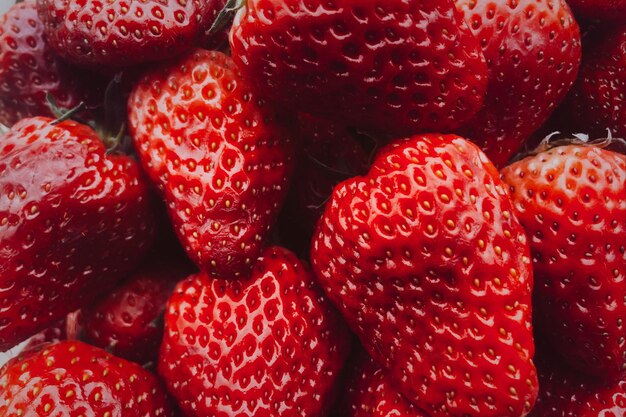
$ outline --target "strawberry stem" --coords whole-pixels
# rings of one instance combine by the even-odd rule
[[[232,19],[235,13],[245,5],[245,0],[228,0],[224,8],[220,11],[211,27],[207,32],[208,35],[214,34],[224,29],[227,25]]]
[[[71,119],[75,114],[84,109],[85,103],[81,101],[78,105],[71,109],[65,109],[59,108],[53,98],[48,94],[47,96],[48,102],[49,100],[50,107],[53,113],[57,118],[50,124],[56,125],[67,120]]]

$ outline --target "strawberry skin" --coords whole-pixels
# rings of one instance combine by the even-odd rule
[[[278,125],[273,109],[250,92],[248,84],[242,80],[231,59],[222,53],[196,50],[189,55],[146,75],[131,94],[128,107],[131,132],[145,169],[159,188],[163,190],[174,226],[189,256],[204,270],[225,277],[234,277],[247,271],[259,252],[269,229],[274,223],[286,194],[294,161],[292,138]]]
[[[148,257],[142,268],[133,274],[129,280],[95,304],[82,310],[83,329],[85,340],[91,344],[102,348],[119,357],[142,364],[156,362],[163,333],[162,319],[167,301],[177,282],[188,276],[193,270],[185,261],[174,256],[163,254],[164,258]]]
[[[0,415],[9,417],[18,416],[30,417],[45,416],[68,417],[81,415],[87,417],[105,416],[116,417],[173,417],[174,413],[163,388],[154,375],[137,365],[115,357],[100,349],[78,342],[62,342],[42,347],[39,351],[29,353],[8,363],[0,371]]]
[[[37,0],[39,13],[44,23],[48,42],[60,55],[74,63],[93,67],[118,68],[151,61],[158,61],[179,55],[200,39],[211,25],[217,10],[221,4],[221,0],[139,0],[117,1],[85,0],[81,1],[61,0]]]
[[[537,392],[536,373],[531,359],[534,351],[531,321],[532,272],[525,233],[513,215],[511,203],[495,168],[475,145],[457,136],[424,135],[396,142],[380,152],[367,176],[347,180],[336,188],[317,229],[311,252],[313,267],[327,294],[338,307],[369,353],[385,368],[396,387],[419,408],[433,417],[464,416],[488,417],[523,416],[532,406]]]
[[[44,26],[37,14],[35,0],[27,0],[13,6],[7,13],[0,17],[0,124],[11,126],[22,118],[34,116],[53,116],[46,99],[46,94],[49,93],[60,108],[72,109],[81,102],[92,102],[94,98],[87,90],[81,69],[74,68],[63,62],[44,41]]]
[[[626,380],[622,379],[616,382],[599,381],[578,375],[558,362],[555,358],[544,354],[539,357],[537,362],[541,389],[535,406],[529,417],[623,417],[626,413]]]
[[[383,0],[375,3],[358,0],[345,0],[338,3],[315,0],[285,2],[281,0],[248,0],[235,19],[230,39],[233,58],[246,77],[250,79],[260,95],[293,109],[326,117],[355,127],[399,135],[428,130],[451,130],[470,118],[480,107],[486,87],[487,68],[478,43],[456,11],[452,0]]]
[[[529,237],[536,283],[534,296],[538,327],[556,350],[571,366],[583,372],[605,378],[617,377],[626,370],[626,342],[623,336],[626,317],[626,283],[626,156],[593,146],[568,145],[557,147],[515,163],[501,171],[504,181],[509,185],[516,212]]]
[[[83,125],[69,121],[53,124],[51,119],[39,117],[22,120],[0,139],[0,293],[2,308],[0,312],[0,352],[11,347],[52,324],[114,287],[117,282],[137,266],[152,241],[154,228],[148,187],[141,177],[138,165],[128,157],[107,155],[104,146],[93,130]]]
[[[612,26],[606,25],[592,33],[583,40],[583,60],[580,72],[576,83],[559,113],[557,122],[558,130],[574,134],[582,132],[590,134],[595,137],[604,137],[609,128],[614,136],[626,137],[626,24]]]
[[[556,107],[564,98],[575,81],[581,58],[580,31],[570,9],[564,0],[456,0],[457,7],[464,15],[465,20],[475,36],[479,40],[489,68],[488,87],[484,105],[478,114],[461,129],[462,133],[480,146],[496,166],[504,166],[533,132],[545,122]]]
[[[337,411],[334,415],[338,417],[429,417],[416,407],[396,390],[382,368],[364,352],[358,352],[353,358],[353,362],[349,368],[350,373],[344,394]]]
[[[330,404],[332,389],[350,347],[350,333],[330,302],[326,300],[310,272],[293,254],[282,248],[272,247],[265,250],[257,261],[249,281],[213,278],[204,273],[193,276],[180,284],[169,302],[165,320],[166,331],[160,355],[159,371],[186,417],[222,416],[253,417],[267,417],[279,415],[283,417],[322,417]]]

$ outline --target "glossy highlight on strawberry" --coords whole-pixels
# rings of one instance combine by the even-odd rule
[[[51,119],[39,117],[22,120],[0,139],[0,270],[0,351],[8,349],[105,293],[137,266],[150,246],[154,235],[154,222],[149,191],[136,162],[127,156],[108,155],[100,139],[91,128],[71,121],[55,123]]]
[[[477,42],[455,9],[453,0],[388,0],[373,2],[358,0],[345,0],[338,2],[314,1],[248,0],[235,19],[230,39],[233,58],[261,96],[296,110],[330,118],[355,127],[396,135],[410,134],[427,130],[452,130],[474,115],[481,105],[486,86],[487,67]]]
[[[511,202],[496,169],[476,146],[455,135],[422,135],[399,141],[380,151],[368,175],[345,181],[336,188],[317,229],[311,252],[313,267],[328,297],[335,303],[370,355],[386,369],[393,384],[414,404],[432,417],[463,416],[482,417],[523,416],[532,408],[537,392],[536,372],[532,360],[534,349],[531,321],[532,272],[529,249],[523,229],[514,216]]]
[[[243,80],[230,58],[219,52],[211,52],[198,49],[176,61],[168,63],[143,77],[130,97],[128,107],[131,133],[144,166],[153,181],[164,193],[171,219],[187,253],[198,266],[218,276],[235,277],[248,271],[259,252],[270,228],[277,216],[287,192],[294,161],[293,143],[289,133],[280,125],[273,107],[252,93],[249,84]]]
[[[626,374],[626,343],[624,337],[626,314],[626,156],[593,145],[571,144],[550,149],[516,162],[502,171],[503,179],[509,186],[516,214],[528,234],[535,275],[535,312],[542,337],[549,341],[569,366],[583,373],[606,379],[614,379]]]
[[[205,273],[198,274],[181,283],[170,300],[165,319],[166,332],[160,356],[159,372],[186,417],[222,416],[253,417],[323,417],[332,404],[334,385],[350,348],[351,335],[340,317],[318,287],[311,272],[290,252],[277,246],[263,250],[248,280],[232,280],[227,277],[212,278]]]
[[[11,361],[0,370],[0,415],[8,417],[21,416],[27,417],[44,416],[68,416],[81,415],[85,417],[98,417],[102,416],[119,417],[174,417],[174,411],[161,384],[156,377],[136,364],[117,358],[102,350],[79,342],[62,342],[43,346],[37,351],[28,353]]]

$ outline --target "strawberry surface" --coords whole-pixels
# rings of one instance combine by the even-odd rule
[[[506,164],[533,132],[545,122],[556,107],[564,98],[575,80],[581,60],[581,49],[579,28],[570,9],[564,0],[456,0],[457,7],[464,15],[465,20],[480,43],[489,68],[488,87],[484,105],[478,114],[461,129],[465,135],[479,145],[497,167]]]
[[[577,374],[550,355],[542,353],[538,360],[538,369],[541,390],[536,405],[528,417],[621,417],[626,415],[626,380],[621,379],[615,382],[609,382],[592,379]]]
[[[69,109],[73,108],[81,102],[93,103],[98,95],[95,91],[88,90],[85,71],[73,67],[62,61],[46,43],[44,37],[44,26],[37,14],[35,0],[27,0],[13,6],[8,12],[0,17],[0,124],[11,126],[22,118],[33,116],[53,116],[45,95],[49,93],[59,107]],[[92,85],[97,84],[92,78]]]
[[[146,259],[143,266],[118,288],[96,303],[82,310],[83,332],[86,341],[93,345],[100,347],[119,357],[143,364],[156,362],[163,333],[163,324],[162,320],[167,301],[178,281],[188,276],[193,270],[185,259],[175,255],[163,253],[154,254]],[[160,259],[155,256],[162,255]]]
[[[532,272],[529,249],[523,229],[514,217],[510,201],[496,169],[476,146],[457,136],[424,135],[396,142],[380,152],[368,175],[343,182],[336,188],[317,229],[311,253],[314,269],[327,294],[336,304],[369,353],[387,370],[393,384],[417,406],[431,416],[521,416],[530,411],[537,392],[536,373],[531,359],[534,351],[531,324],[531,302]]]
[[[41,347],[39,351],[31,352],[8,363],[0,371],[0,415],[10,417],[16,416],[33,417],[44,416],[67,417],[74,416],[95,417],[99,416],[114,417],[173,417],[174,413],[164,390],[156,377],[137,365],[115,357],[100,349],[78,342],[62,342]]]
[[[94,131],[86,126],[69,121],[54,124],[51,119],[39,117],[22,120],[0,139],[0,275],[0,351],[7,349],[50,325],[114,287],[116,283],[138,265],[153,239],[153,219],[149,192],[136,163],[126,156],[107,155],[104,146]]]
[[[568,2],[581,19],[600,19],[604,21],[626,22],[626,0],[568,0]]]
[[[273,108],[251,92],[248,83],[242,80],[231,59],[222,53],[197,50],[146,75],[132,93],[128,103],[130,128],[144,167],[158,187],[163,190],[174,226],[188,254],[201,268],[224,277],[234,277],[247,271],[260,250],[267,233],[277,216],[287,191],[294,160],[292,142],[287,132],[279,125]]]
[[[193,276],[179,285],[169,302],[165,320],[166,332],[160,355],[159,371],[186,416],[266,417],[279,415],[283,417],[324,417],[331,400],[333,387],[349,349],[351,335],[340,317],[318,287],[311,273],[293,254],[283,248],[273,247],[264,250],[256,263],[249,281],[231,280],[227,277],[213,278],[205,273]]]
[[[566,101],[559,112],[555,126],[558,130],[569,133],[586,133],[596,137],[606,136],[607,129],[611,130],[612,134],[619,137],[626,137],[626,24],[620,25],[604,25],[592,31],[585,38],[583,44],[583,60],[578,78]]]
[[[158,61],[179,55],[202,38],[211,25],[218,9],[224,3],[220,0],[134,0],[118,1],[84,0],[77,1],[65,0],[37,0],[39,13],[45,25],[45,32],[50,46],[62,56],[75,63],[108,70],[151,61]]]
[[[626,156],[597,147],[572,144],[554,148],[516,162],[502,171],[503,179],[509,186],[516,214],[526,230],[530,240],[536,284],[534,296],[538,327],[569,365],[583,372],[605,378],[619,377],[626,369],[626,343],[624,339],[624,321],[626,317],[626,283]]]
[[[473,115],[481,105],[486,86],[487,68],[477,40],[473,37],[451,0],[386,0],[375,2],[348,0],[337,2],[312,1],[248,0],[235,19],[230,39],[233,58],[261,96],[278,102],[292,109],[327,117],[355,127],[378,130],[382,133],[401,135],[418,131],[454,129]]]
[[[365,353],[359,350],[351,357],[352,362],[348,368],[349,375],[346,387],[334,416],[339,417],[429,417],[421,411],[397,391],[383,369]]]

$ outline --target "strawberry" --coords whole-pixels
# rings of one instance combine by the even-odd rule
[[[0,370],[0,416],[64,416],[159,417],[174,417],[173,410],[161,385],[154,376],[137,365],[115,357],[100,349],[78,342],[63,342],[46,346],[40,350],[11,361]]]
[[[344,180],[357,175],[366,173],[369,167],[370,157],[367,148],[361,139],[372,141],[371,139],[359,138],[357,134],[338,124],[307,115],[300,115],[298,126],[298,134],[302,145],[295,175],[280,220],[281,234],[293,247],[308,246],[318,220],[321,216],[326,202],[337,184]]]
[[[582,19],[591,19],[612,20],[618,22],[626,22],[626,0],[568,0],[568,2],[578,16]]]
[[[279,415],[283,417],[322,417],[330,404],[332,388],[349,349],[350,335],[340,317],[325,298],[308,269],[290,252],[277,246],[263,250],[248,281],[232,280],[232,276],[216,278],[204,273],[193,276],[179,285],[169,302],[165,320],[166,331],[160,355],[159,371],[186,417],[214,416],[262,417]]]
[[[382,368],[372,359],[363,352],[357,352],[349,369],[350,374],[344,394],[338,408],[337,417],[429,417],[416,407],[396,390]]]
[[[531,321],[532,272],[526,235],[512,213],[512,205],[495,168],[476,146],[457,136],[424,135],[396,142],[380,152],[367,176],[347,180],[336,188],[318,225],[311,252],[313,267],[328,296],[338,307],[367,350],[388,372],[390,379],[405,396],[431,417],[466,416],[523,416],[532,406],[537,392],[536,373],[531,359],[534,351]]]
[[[575,80],[581,58],[580,34],[578,25],[564,0],[455,0],[457,7],[464,15],[466,21],[481,45],[489,68],[489,82],[484,105],[478,114],[461,129],[462,133],[477,143],[497,166],[505,165],[531,134],[543,124],[568,92]]]
[[[178,281],[188,276],[193,270],[183,259],[163,253],[161,258],[157,258],[158,254],[148,257],[142,268],[132,274],[129,280],[95,304],[82,310],[82,317],[85,340],[91,344],[105,349],[116,356],[143,364],[156,361],[163,334],[163,326],[162,319],[167,301]]]
[[[338,3],[318,0],[285,2],[281,0],[247,0],[235,19],[230,39],[233,58],[261,96],[278,102],[293,109],[326,117],[355,127],[399,135],[426,130],[448,130],[456,128],[479,110],[486,87],[487,68],[478,43],[456,11],[452,0],[385,0],[374,2],[347,0]]]
[[[606,25],[597,30],[591,32],[583,41],[583,61],[577,81],[562,108],[558,113],[556,124],[558,130],[572,134],[582,132],[588,133],[595,137],[606,135],[607,128],[611,130],[613,134],[622,137],[626,137],[626,24],[613,26]]]
[[[212,23],[223,0],[138,0],[116,1],[88,0],[79,1],[61,0],[37,0],[39,13],[45,25],[45,31],[50,46],[65,58],[76,64],[113,69],[151,61],[158,61],[179,55],[195,43],[200,41]]]
[[[87,89],[86,75],[84,71],[73,67],[62,61],[47,45],[44,40],[44,26],[37,14],[35,0],[27,0],[13,6],[7,13],[0,17],[0,124],[11,126],[22,118],[33,116],[53,116],[45,96],[49,93],[59,107],[70,109],[76,107],[80,102],[93,103],[97,94]]]
[[[626,317],[626,249],[626,156],[594,146],[572,144],[543,151],[513,164],[502,171],[503,179],[509,186],[516,214],[529,236],[536,284],[534,296],[538,327],[569,365],[591,375],[610,378],[623,374],[626,369],[626,342],[623,336]]]
[[[104,146],[93,130],[86,126],[71,121],[55,122],[48,118],[38,117],[22,120],[0,139],[0,289],[0,351],[7,349],[50,325],[114,287],[115,283],[136,267],[152,241],[153,225],[149,192],[136,163],[128,157],[107,154]]]
[[[626,415],[626,380],[622,379],[616,382],[600,381],[581,376],[571,371],[568,367],[561,364],[555,358],[542,355],[538,359],[538,366],[540,385],[540,393],[535,407],[528,417],[621,417]]]
[[[147,74],[131,94],[128,107],[131,132],[145,169],[165,195],[174,226],[189,256],[203,269],[218,276],[235,277],[245,272],[261,250],[264,238],[277,216],[286,193],[293,162],[293,145],[289,136],[278,123],[273,108],[250,92],[249,84],[242,80],[231,59],[222,53],[196,50],[190,54]]]

